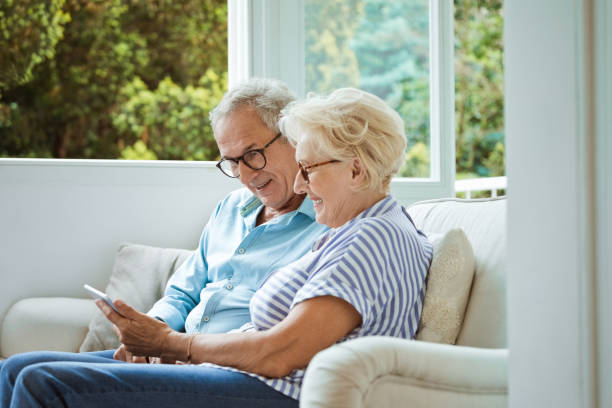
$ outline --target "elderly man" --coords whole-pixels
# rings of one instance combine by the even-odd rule
[[[315,222],[313,204],[304,194],[296,194],[293,190],[293,182],[298,171],[294,149],[279,132],[277,124],[281,110],[294,99],[286,86],[275,80],[253,79],[239,85],[226,94],[211,116],[211,122],[221,156],[217,166],[226,176],[239,179],[246,188],[231,193],[217,206],[203,232],[198,249],[173,276],[162,299],[154,305],[148,314],[166,322],[173,330],[190,332],[225,332],[250,321],[248,306],[252,294],[270,272],[299,258],[309,249],[312,243],[327,228]],[[116,357],[123,357],[120,349]]]
[[[282,109],[294,99],[285,85],[275,80],[251,79],[230,90],[211,114],[212,127],[222,156],[217,166],[226,176],[239,179],[246,188],[232,192],[219,203],[204,229],[197,249],[176,272],[169,282],[164,296],[147,314],[162,321],[177,332],[198,333],[218,333],[237,328],[250,321],[249,302],[253,294],[269,273],[298,259],[310,249],[312,242],[328,228],[316,223],[313,203],[303,194],[293,192],[293,183],[298,170],[294,149],[279,132],[277,123]],[[83,354],[36,352],[17,355],[0,364],[0,407],[17,406],[50,406],[57,403],[68,407],[83,392],[96,396],[97,406],[116,406],[121,397],[112,393],[112,381],[118,381],[123,370],[112,364],[116,360],[138,363],[170,363],[162,358],[133,357],[122,345],[117,351]],[[41,380],[61,383],[69,377],[74,388],[61,388],[62,401],[33,401],[30,396],[13,394],[14,386],[24,390]],[[128,406],[154,406],[156,393],[151,391],[151,401],[125,401]],[[97,389],[82,390],[79,384],[93,374]],[[135,388],[147,389],[149,370],[142,373],[142,384],[133,384]],[[232,394],[232,389],[224,390],[217,387],[223,380],[209,385],[215,392]],[[45,363],[53,365],[51,372],[43,374]],[[194,389],[194,401],[199,401],[198,390]],[[60,370],[63,374],[56,378],[53,370]],[[28,371],[37,372],[28,376]]]

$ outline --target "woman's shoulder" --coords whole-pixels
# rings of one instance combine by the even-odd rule
[[[389,237],[397,235],[410,235],[417,234],[416,228],[404,211],[402,206],[398,205],[383,213],[378,214],[374,216],[366,217],[356,220],[354,229],[359,232],[369,234],[375,234],[381,237]]]

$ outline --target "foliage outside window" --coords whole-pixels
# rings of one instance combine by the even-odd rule
[[[355,86],[376,94],[387,101],[404,119],[408,145],[405,164],[399,174],[406,177],[428,177],[430,172],[429,51],[429,0],[401,0],[396,1],[374,0],[306,0],[305,20],[306,34],[306,90],[325,93],[342,86]],[[454,0],[455,26],[456,164],[457,178],[497,176],[504,174],[502,0]],[[331,20],[328,16],[343,16]]]
[[[405,121],[408,146],[405,163],[399,175],[413,177],[428,177],[430,173],[429,158],[429,19],[428,0],[404,0],[391,2],[384,0],[305,0],[306,90],[321,93],[327,93],[338,87],[348,86],[357,87],[377,95],[399,112]],[[343,16],[331,20],[328,16]]]
[[[455,98],[456,134],[456,166],[457,178],[505,176],[504,143],[504,120],[503,45],[502,37],[503,29],[503,0],[455,0]]]
[[[227,2],[218,0],[154,1],[132,0],[5,0],[0,6],[0,55],[2,59],[0,70],[0,157],[111,158],[142,158],[214,160],[219,154],[208,122],[208,111],[216,105],[227,88]]]

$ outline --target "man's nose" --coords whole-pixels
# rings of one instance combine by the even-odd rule
[[[258,170],[254,170],[248,166],[241,160],[240,160],[238,165],[239,177],[241,182],[246,185],[253,177]]]

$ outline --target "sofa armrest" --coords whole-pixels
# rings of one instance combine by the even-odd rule
[[[506,349],[483,349],[373,336],[361,338],[335,345],[317,354],[310,363],[306,372],[300,400],[300,407],[374,407],[399,406],[422,407],[507,407],[507,365],[508,353]]]
[[[6,315],[2,324],[0,347],[0,356],[7,357],[17,353],[36,350],[77,351],[88,330],[88,324],[97,309],[93,300],[88,299],[57,297],[49,297],[45,298],[31,298],[23,299],[12,305]]]

